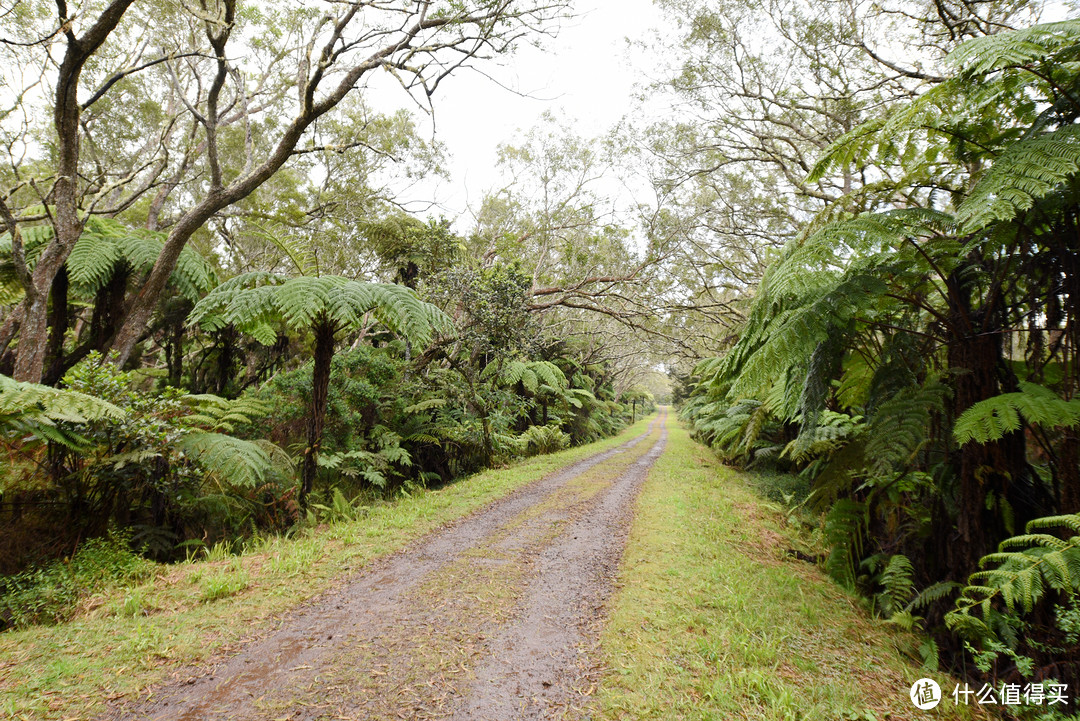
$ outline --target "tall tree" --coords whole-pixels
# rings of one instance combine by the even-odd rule
[[[39,380],[43,369],[49,288],[78,236],[87,213],[119,213],[145,196],[152,227],[168,201],[177,207],[163,249],[127,310],[111,345],[121,363],[128,358],[143,332],[186,243],[216,214],[247,197],[282,169],[294,156],[312,150],[304,145],[317,123],[381,70],[427,102],[445,78],[474,62],[508,50],[524,35],[548,31],[567,6],[563,0],[506,0],[457,3],[428,0],[398,6],[369,0],[298,8],[287,3],[247,5],[239,0],[208,0],[197,7],[161,13],[150,7],[126,16],[131,2],[117,0],[95,16],[71,13],[62,1],[51,19],[28,24],[8,21],[3,28],[15,34],[2,44],[18,70],[31,70],[15,108],[25,119],[37,112],[31,87],[41,82],[56,83],[52,108],[55,121],[49,142],[57,148],[55,165],[43,158],[35,167],[17,157],[36,145],[31,121],[24,121],[8,144],[17,166],[12,190],[5,193],[4,220],[18,247],[19,224],[39,220],[41,215],[12,206],[13,191],[27,196],[39,188],[57,237],[35,269],[35,278],[21,272],[28,297],[6,320],[0,341],[9,344],[19,326],[17,376],[27,380]],[[127,105],[110,102],[138,76],[150,77],[147,122],[139,139],[129,139],[121,159],[135,162],[117,167],[110,154],[90,151],[88,141]],[[65,47],[64,61],[54,75],[44,60],[59,42]],[[92,57],[97,73],[83,79],[82,68]],[[42,187],[48,177],[55,179],[51,191]],[[29,12],[44,15],[36,5]]]
[[[673,59],[660,70],[661,80],[651,86],[649,108],[660,98],[678,111],[651,125],[634,129],[632,146],[651,174],[656,193],[654,218],[659,230],[679,239],[683,262],[672,265],[670,292],[683,298],[686,308],[710,311],[680,314],[683,331],[694,336],[698,352],[716,353],[729,347],[748,309],[744,301],[785,243],[799,235],[808,219],[828,209],[833,218],[887,204],[926,204],[927,191],[916,182],[905,183],[900,168],[888,158],[873,158],[861,165],[837,166],[831,174],[809,177],[815,161],[838,137],[943,79],[945,54],[966,38],[996,32],[1037,15],[1038,3],[1003,1],[971,3],[901,1],[884,4],[834,0],[769,0],[763,3],[739,0],[660,0],[673,28],[680,52],[661,55]]]

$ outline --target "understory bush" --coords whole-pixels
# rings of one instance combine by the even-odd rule
[[[88,540],[68,559],[58,559],[41,566],[10,576],[0,578],[0,629],[25,627],[36,624],[53,624],[63,622],[75,614],[82,600],[113,588],[132,585],[153,575],[155,564],[131,550],[128,534],[117,532],[106,536]]]

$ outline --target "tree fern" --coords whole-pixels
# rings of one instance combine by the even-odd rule
[[[1080,21],[1072,19],[1063,21],[1037,25],[1033,27],[988,35],[970,40],[962,44],[950,53],[946,60],[966,73],[973,75],[987,73],[1005,68],[1026,65],[1049,59],[1054,54],[1080,44]]]
[[[197,427],[210,431],[218,431],[228,433],[234,433],[238,427],[247,426],[270,414],[272,409],[269,403],[254,398],[242,396],[234,401],[210,394],[185,395],[181,400],[184,404],[192,408],[194,412],[182,417],[182,422],[186,425]]]
[[[964,86],[959,80],[949,78],[921,94],[911,102],[892,109],[888,115],[871,119],[842,134],[828,146],[809,172],[807,182],[817,182],[835,169],[866,166],[872,158],[877,162],[895,160],[906,154],[905,149],[925,140],[927,128],[936,128],[956,108]]]
[[[111,276],[117,264],[121,262],[124,256],[114,239],[106,235],[87,230],[82,235],[72,249],[67,262],[69,278],[73,283],[84,286],[92,292],[106,283]]]
[[[961,71],[961,76],[947,78],[912,101],[893,109],[884,117],[873,118],[837,138],[825,151],[808,174],[807,182],[817,182],[833,169],[864,166],[872,157],[878,161],[902,158],[913,146],[919,156],[925,156],[928,150],[925,144],[926,130],[942,129],[938,143],[950,141],[949,128],[959,116],[977,117],[982,110],[996,103],[1017,103],[1017,83],[998,77],[986,83],[985,76],[1005,69],[1057,62],[1060,54],[1072,51],[1080,42],[1080,23],[1075,19],[1006,32],[996,33],[966,41],[950,53],[946,60]],[[1029,83],[1040,82],[1033,73],[1024,80]]]
[[[695,432],[725,460],[732,461],[743,454],[742,442],[746,435],[748,426],[761,405],[760,401],[750,400],[743,400],[729,407],[721,413],[712,414],[695,424]]]
[[[565,375],[559,367],[547,361],[525,361],[513,359],[508,361],[497,360],[490,363],[481,371],[481,378],[494,379],[507,386],[513,386],[520,382],[530,392],[535,393],[542,383],[554,389],[565,390],[569,386]]]
[[[230,324],[252,334],[259,342],[269,345],[277,339],[271,329],[278,320],[293,330],[311,328],[317,318],[324,318],[340,327],[358,327],[369,312],[391,330],[420,345],[426,345],[436,332],[448,332],[452,325],[449,318],[435,306],[421,301],[411,289],[402,286],[360,282],[337,276],[287,278],[273,273],[255,272],[241,275],[222,283],[198,303],[189,316],[189,323],[198,324],[208,330],[216,330]]]
[[[411,414],[420,413],[445,406],[447,402],[445,398],[429,398],[408,406],[401,411],[406,414]]]
[[[84,424],[96,421],[120,420],[126,415],[123,409],[109,402],[91,395],[69,390],[64,390],[36,384],[18,382],[6,376],[0,375],[0,434],[6,435],[12,433],[36,437],[42,440],[56,442],[72,447],[80,445],[80,437],[69,430],[62,430],[57,427],[57,423],[74,424]]]
[[[113,219],[92,216],[86,222],[83,232],[73,248],[65,264],[70,279],[76,290],[91,296],[108,281],[116,272],[125,266],[137,274],[147,272],[157,260],[165,241],[165,234],[143,229],[132,229]],[[191,247],[185,247],[169,280],[183,296],[194,302],[211,289],[217,280],[210,263]],[[32,270],[41,252],[54,235],[51,226],[45,224],[21,228],[28,267]],[[10,271],[5,270],[2,260],[11,256],[11,239],[7,233],[0,236],[0,304],[10,304],[21,298],[21,291]]]
[[[904,468],[912,463],[915,455],[927,440],[932,414],[943,412],[948,390],[936,377],[931,376],[921,385],[904,387],[888,400],[876,408],[868,425],[865,443],[865,454],[871,473],[875,475],[890,474],[899,467]]]
[[[551,453],[568,447],[571,439],[569,435],[558,429],[550,426],[535,426],[530,426],[519,438],[523,444],[523,455],[530,456]]]
[[[849,440],[863,431],[864,425],[862,417],[825,410],[821,412],[814,426],[805,426],[798,436],[786,446],[782,454],[798,461],[805,461],[830,454],[845,445]]]

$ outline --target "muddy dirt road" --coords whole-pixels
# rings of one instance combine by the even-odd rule
[[[487,721],[580,718],[598,677],[596,646],[605,601],[611,593],[637,492],[667,439],[664,412],[644,434],[613,450],[599,453],[525,487],[482,510],[365,569],[342,588],[296,610],[283,625],[205,673],[156,690],[149,704],[114,709],[108,718],[199,721],[206,719],[440,719]]]

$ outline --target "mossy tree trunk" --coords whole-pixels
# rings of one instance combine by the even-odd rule
[[[313,327],[314,341],[314,356],[312,382],[312,395],[307,424],[307,446],[305,450],[302,468],[299,504],[303,509],[312,490],[317,472],[317,459],[320,448],[328,403],[328,391],[334,350],[335,324],[323,315],[317,318]]]

